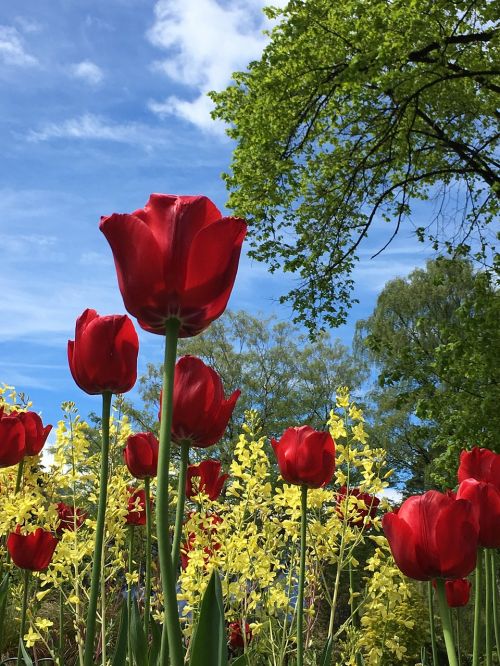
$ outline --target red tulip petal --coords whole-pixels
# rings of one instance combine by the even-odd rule
[[[440,511],[435,526],[436,549],[438,554],[440,576],[447,578],[463,578],[473,571],[476,565],[478,527],[477,522],[472,504],[466,500],[457,499]]]
[[[426,571],[419,566],[418,559],[416,555],[416,542],[414,533],[411,527],[395,513],[388,513],[383,516],[382,521],[383,530],[389,542],[390,548],[397,565],[402,572],[407,576],[416,580],[426,581],[431,578]]]

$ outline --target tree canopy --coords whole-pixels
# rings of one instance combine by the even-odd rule
[[[449,488],[455,485],[459,453],[462,449],[480,446],[499,451],[500,411],[500,292],[493,286],[491,277],[485,272],[475,273],[469,261],[442,259],[427,262],[426,270],[417,269],[406,279],[396,279],[389,282],[379,296],[375,310],[367,320],[358,322],[356,348],[377,366],[379,388],[374,395],[376,408],[372,438],[386,447],[390,453],[391,462],[400,472],[408,491],[427,489],[433,482]]]
[[[284,9],[266,9],[268,15],[278,21],[260,60],[251,63],[247,71],[234,74],[234,83],[224,91],[211,94],[216,103],[215,116],[229,123],[228,133],[236,142],[231,172],[225,176],[230,191],[229,206],[250,222],[251,257],[267,263],[272,271],[280,269],[298,274],[297,286],[281,298],[292,303],[298,319],[312,330],[318,325],[344,323],[351,299],[351,274],[361,242],[378,222],[387,221],[387,245],[403,225],[412,225],[419,240],[430,239],[439,251],[447,249],[460,257],[470,252],[489,256],[489,224],[498,212],[500,190],[498,150],[499,37],[500,0],[291,0]],[[436,198],[434,212],[423,226],[413,225],[411,218],[416,201]]]

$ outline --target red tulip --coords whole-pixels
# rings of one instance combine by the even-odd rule
[[[223,435],[241,391],[237,390],[226,400],[224,394],[221,378],[214,370],[195,357],[187,355],[180,358],[175,367],[173,401],[172,439],[177,443],[186,442],[191,446],[205,448],[218,442]]]
[[[87,517],[87,513],[81,508],[76,508],[76,513],[74,506],[65,504],[64,502],[57,503],[57,511],[60,522],[55,533],[60,537],[64,531],[74,531],[83,525]]]
[[[220,495],[224,482],[228,478],[228,474],[220,474],[221,470],[221,462],[213,460],[205,460],[197,465],[190,465],[187,470],[186,489],[186,497],[193,498],[200,492],[206,493],[211,501],[215,501]],[[193,484],[193,478],[197,478],[199,480]]]
[[[245,648],[245,641],[247,645],[251,642],[252,638],[252,632],[249,624],[245,621],[245,640],[244,640],[241,623],[241,621],[231,622],[229,625],[229,643],[232,649]]]
[[[282,477],[288,483],[298,485],[305,485],[311,488],[323,487],[331,481],[335,467],[335,445],[334,441],[329,433],[317,431],[309,426],[287,428],[279,441],[272,439],[271,443],[274,450]]]
[[[157,473],[159,442],[153,434],[148,432],[129,436],[123,452],[125,462],[131,475],[138,479],[143,479],[149,477],[155,477]]]
[[[455,580],[447,580],[445,583],[445,588],[447,603],[449,607],[461,607],[466,606],[469,600],[472,585],[470,581],[466,579],[459,579]]]
[[[129,492],[128,503],[128,513],[126,517],[126,523],[129,525],[146,525],[146,502],[145,491],[142,489],[135,489],[132,487],[127,488]]]
[[[26,430],[22,422],[17,414],[4,414],[2,408],[0,411],[0,468],[3,468],[18,464],[24,457],[26,453]]]
[[[24,427],[26,437],[25,442],[26,448],[25,455],[30,456],[34,456],[39,454],[43,447],[49,434],[52,429],[52,425],[43,426],[42,420],[38,414],[34,412],[19,412],[17,415]]]
[[[101,218],[100,227],[113,251],[119,286],[127,311],[137,318],[141,328],[164,336],[167,321],[174,318],[180,321],[179,337],[194,336],[205,329],[224,312],[233,287],[246,228],[244,220],[232,217],[221,217],[221,213],[209,199],[203,196],[183,196],[152,194],[145,207],[130,214],[116,214]]]
[[[474,508],[471,502],[432,490],[418,496],[413,496],[404,501],[399,509],[383,516],[382,525],[396,563],[403,573],[413,579],[424,581],[436,578],[464,578],[475,568],[479,528]]]
[[[475,447],[469,451],[462,451],[460,457],[460,463],[458,471],[458,479],[459,483],[467,479],[471,478],[495,485],[500,491],[500,455],[491,450]]]
[[[337,510],[343,521],[344,518],[344,509],[348,497],[353,497],[357,500],[364,503],[365,509],[357,505],[350,507],[348,512],[347,521],[351,526],[365,526],[367,530],[370,526],[370,519],[365,522],[365,518],[369,517],[372,521],[376,516],[380,501],[377,497],[367,493],[361,492],[359,488],[349,488],[342,486],[338,491],[337,496],[338,506]]]
[[[458,490],[457,497],[459,499],[469,500],[474,507],[479,525],[479,530],[478,545],[487,548],[500,548],[500,490],[495,485],[481,481],[472,478],[468,478],[461,483]]]
[[[81,389],[90,394],[101,394],[108,391],[115,394],[128,392],[134,385],[137,375],[138,337],[131,320],[125,315],[99,316],[95,310],[87,309],[76,321],[75,341],[68,341],[68,359],[71,372],[76,383]]]
[[[10,533],[7,542],[7,547],[10,555],[15,565],[20,568],[35,571],[41,571],[47,568],[49,565],[58,542],[51,532],[39,528],[27,535],[21,535],[19,525],[14,532]]]

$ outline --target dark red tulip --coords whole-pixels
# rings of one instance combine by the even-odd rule
[[[187,355],[180,358],[175,367],[173,401],[172,439],[177,443],[186,442],[191,446],[205,448],[218,442],[223,435],[241,391],[237,390],[226,400],[220,376],[211,368],[194,356]]]
[[[396,563],[402,572],[410,578],[423,581],[439,578],[464,578],[475,568],[478,542],[479,527],[473,504],[467,500],[456,499],[451,495],[431,490],[419,496],[413,496],[404,501],[399,509],[383,516],[382,525]]]
[[[466,606],[469,600],[472,585],[470,581],[466,579],[458,579],[454,580],[447,580],[445,583],[445,588],[447,603],[449,607],[461,607]]]
[[[190,465],[187,470],[186,489],[186,497],[193,498],[200,492],[206,493],[211,501],[215,501],[220,495],[224,482],[228,478],[228,474],[220,474],[221,470],[221,462],[213,460],[205,460],[197,465]]]
[[[345,506],[346,501],[349,496],[353,497],[357,500],[364,503],[364,509],[360,506],[354,506],[349,509],[349,515],[346,521],[352,526],[365,526],[367,530],[370,526],[370,520],[375,519],[380,501],[377,497],[367,493],[361,492],[359,488],[349,488],[342,486],[338,491],[337,495],[338,501],[338,512],[342,520],[344,519],[344,514],[343,510]],[[366,517],[370,519],[365,522]]]
[[[3,468],[18,464],[24,457],[26,453],[26,430],[18,414],[5,414],[2,408],[0,410],[0,468]]]
[[[500,455],[490,450],[482,448],[475,447],[469,451],[462,451],[460,457],[460,462],[458,472],[458,479],[459,483],[467,479],[471,478],[495,485],[500,491]]]
[[[74,531],[83,525],[87,517],[87,513],[81,508],[76,508],[76,513],[74,506],[66,504],[60,501],[57,505],[57,513],[60,521],[56,531],[57,535],[60,537],[64,531]]]
[[[487,548],[500,548],[500,491],[495,485],[474,479],[469,477],[460,484],[457,494],[458,499],[470,500],[475,510],[479,525],[479,530],[478,545]]]
[[[298,485],[305,485],[311,488],[323,487],[331,481],[335,467],[335,445],[330,433],[317,431],[309,426],[287,428],[279,441],[272,439],[271,443],[274,450],[282,477],[288,483]]]
[[[17,567],[34,571],[42,571],[48,567],[50,563],[58,541],[51,532],[39,528],[30,534],[24,535],[20,534],[20,527],[18,526],[15,532],[10,533],[7,539],[7,547],[12,560]]]
[[[241,649],[245,647],[245,641],[247,645],[251,642],[252,638],[252,632],[249,624],[245,621],[245,640],[243,636],[241,621],[231,622],[229,625],[229,643],[232,649]]]
[[[39,454],[43,447],[49,434],[52,429],[52,425],[48,425],[44,427],[40,416],[34,412],[20,412],[17,414],[25,429],[26,438],[25,442],[26,448],[25,455],[30,456],[34,456]]]
[[[164,336],[167,321],[174,318],[180,321],[179,337],[190,337],[201,332],[224,312],[234,284],[242,243],[246,233],[246,223],[239,218],[224,217],[212,202],[204,196],[183,196],[152,194],[146,206],[129,214],[116,214],[101,218],[100,228],[110,244],[114,257],[119,286],[127,311],[137,318],[141,328]]]
[[[138,479],[144,479],[150,477],[155,477],[157,473],[159,444],[157,439],[151,432],[146,433],[139,433],[128,437],[126,445],[123,452],[125,462],[131,475]]]
[[[203,552],[205,553],[204,558],[205,565],[208,564],[210,557],[221,548],[221,543],[214,540],[217,533],[217,525],[222,524],[222,518],[216,514],[211,514],[210,516],[206,516],[205,520],[201,520],[199,526],[200,530],[206,535],[210,542],[210,545],[204,547]],[[181,566],[184,571],[189,563],[189,552],[195,547],[196,537],[196,533],[191,531],[188,535],[188,539],[182,544],[180,553],[181,555]],[[213,526],[214,527],[209,527],[205,524],[208,519]],[[193,517],[194,513],[190,511],[189,518]]]
[[[126,523],[129,525],[146,525],[146,502],[145,491],[142,489],[135,489],[129,486],[128,491],[129,491],[128,502],[128,513],[126,517]]]
[[[87,309],[76,321],[75,341],[68,341],[68,359],[71,372],[76,383],[81,389],[90,394],[101,394],[107,391],[116,394],[128,392],[134,385],[137,375],[138,337],[131,320],[125,315],[99,316],[95,310]]]

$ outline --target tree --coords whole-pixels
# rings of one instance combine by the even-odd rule
[[[210,94],[217,104],[213,116],[229,123],[228,133],[236,142],[231,173],[224,175],[230,192],[229,206],[250,222],[251,257],[268,264],[272,272],[279,268],[299,275],[298,285],[280,300],[292,302],[298,319],[314,331],[318,323],[335,326],[344,322],[350,304],[351,274],[360,244],[377,223],[384,220],[390,224],[386,247],[404,224],[410,224],[414,202],[436,197],[436,213],[427,225],[414,229],[419,240],[431,239],[435,248],[463,255],[472,252],[490,261],[488,226],[498,212],[500,190],[498,150],[499,34],[499,0],[306,0],[291,0],[284,9],[266,9],[268,16],[279,21],[260,60],[250,64],[247,71],[234,74],[235,83],[222,92]]]
[[[432,482],[447,487],[455,486],[459,452],[465,447],[480,446],[500,451],[498,435],[500,428],[500,355],[500,292],[494,288],[492,276],[484,272],[474,273],[470,261],[442,259],[427,262],[426,270],[416,269],[408,278],[390,281],[379,296],[375,310],[368,320],[357,322],[356,349],[377,365],[379,388],[374,397],[377,408],[373,437],[375,441],[385,442],[391,453],[391,462],[400,471],[400,478],[409,480],[411,489],[424,490]]]
[[[201,335],[179,341],[179,355],[190,354],[197,356],[217,371],[222,379],[226,395],[237,389],[242,391],[222,444],[222,452],[227,451],[241,429],[245,410],[254,409],[258,411],[265,434],[279,438],[286,427],[307,424],[317,428],[325,428],[331,408],[335,405],[335,394],[338,386],[347,385],[354,392],[366,377],[363,363],[356,362],[339,340],[332,342],[326,334],[319,334],[313,344],[291,324],[276,321],[272,318],[260,319],[243,312],[227,312]],[[140,392],[144,405],[144,410],[135,410],[128,404],[126,409],[140,429],[156,430],[161,384],[161,368],[150,364],[145,375],[140,378]]]

